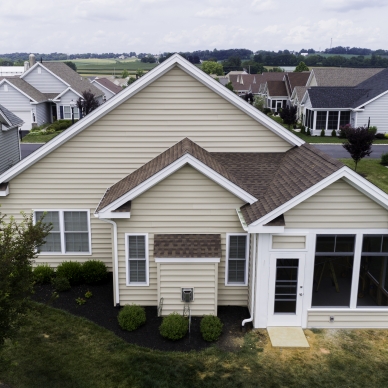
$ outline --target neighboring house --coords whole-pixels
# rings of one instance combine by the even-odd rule
[[[282,108],[286,106],[288,101],[288,95],[285,83],[284,81],[267,81],[264,86],[262,90],[263,95],[265,95],[266,101],[266,107],[270,108],[274,112],[279,112]]]
[[[115,84],[108,79],[106,78],[96,78],[91,81],[91,82],[94,86],[101,90],[104,94],[103,96],[103,100],[104,102],[108,100],[112,97],[119,93],[123,90],[123,88]]]
[[[23,125],[23,121],[18,117],[1,105],[0,106],[0,174],[4,173],[4,172],[17,163],[21,160],[20,144],[19,139],[19,128]]]
[[[20,211],[33,212],[37,220],[46,212],[46,221],[55,225],[35,262],[55,266],[64,261],[103,260],[113,274],[112,302],[116,305],[135,304],[161,307],[161,315],[184,310],[183,291],[190,291],[191,315],[217,314],[217,305],[248,306],[254,328],[272,326],[388,328],[388,293],[386,280],[388,268],[388,195],[347,167],[307,144],[180,56],[175,54],[97,109],[0,176],[1,211],[20,220]]]
[[[233,91],[238,95],[243,95],[249,93],[253,93],[252,89],[252,85],[255,85],[255,91],[258,90],[259,84],[257,80],[260,76],[261,75],[253,74],[232,74],[228,77],[233,87]]]
[[[21,78],[14,76],[16,77],[0,77],[0,104],[23,120],[22,130],[29,130],[34,126],[39,126],[45,123],[51,123],[51,116],[50,112],[53,104],[50,100],[48,95],[41,92]]]
[[[305,125],[312,130],[312,134],[317,134],[323,129],[329,131],[325,134],[329,136],[332,130],[338,130],[342,125],[349,124],[355,127],[370,125],[377,126],[379,132],[384,133],[388,133],[388,124],[386,119],[386,115],[388,104],[388,69],[384,69],[354,87],[314,87],[308,88],[301,102],[304,108],[305,114]]]
[[[297,120],[302,120],[303,108],[301,105],[301,102],[308,87],[304,86],[297,86],[295,87],[294,87],[293,91],[290,97],[290,104],[297,107]]]

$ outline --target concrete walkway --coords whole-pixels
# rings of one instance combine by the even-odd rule
[[[288,348],[302,348],[306,349],[311,347],[310,346],[303,331],[301,327],[266,327],[273,347]]]

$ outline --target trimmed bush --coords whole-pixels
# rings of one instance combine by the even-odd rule
[[[82,267],[81,263],[77,262],[65,262],[67,261],[63,262],[57,267],[56,274],[57,277],[63,277],[69,280],[70,285],[76,285],[81,284],[83,280],[82,271]]]
[[[388,153],[386,153],[382,155],[381,158],[381,164],[387,166],[388,166]]]
[[[303,125],[301,125],[301,133],[304,134],[306,133],[306,127]]]
[[[388,138],[388,133],[385,133],[384,136],[384,138]]]
[[[55,277],[57,278],[53,278],[51,283],[58,292],[63,292],[68,290],[72,288],[68,279],[64,277]]]
[[[175,312],[163,318],[162,324],[159,328],[160,334],[165,338],[172,340],[177,340],[183,338],[186,334],[188,330],[188,319],[182,316]]]
[[[377,127],[375,126],[371,126],[368,128],[369,132],[373,133],[375,135],[377,132]]]
[[[90,260],[83,263],[82,268],[82,273],[84,281],[87,284],[96,284],[103,283],[107,278],[107,270],[106,266],[102,261],[94,260]]]
[[[311,136],[311,132],[310,128],[307,128],[306,133],[307,136]]]
[[[376,133],[375,136],[376,139],[385,139],[385,134],[381,133]]]
[[[36,282],[39,283],[43,284],[50,283],[55,274],[55,272],[53,268],[51,268],[47,263],[45,264],[40,264],[36,267],[33,270],[34,277]]]
[[[136,329],[142,325],[146,323],[146,316],[145,309],[138,305],[132,304],[134,305],[128,305],[123,307],[120,311],[118,315],[118,321],[121,328],[128,331],[132,331]]]
[[[337,134],[336,130],[333,129],[331,133],[332,138],[333,137],[336,137],[337,135]]]
[[[200,327],[200,331],[204,340],[210,342],[218,340],[222,332],[223,325],[221,321],[217,316],[209,315],[205,315],[201,320]]]
[[[320,133],[321,138],[322,137],[325,137],[325,131],[323,128]]]

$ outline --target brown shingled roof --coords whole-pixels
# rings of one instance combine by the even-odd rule
[[[286,86],[284,81],[267,81],[267,87],[268,95],[271,96],[288,96],[287,89],[286,91]]]
[[[221,234],[156,234],[154,237],[154,256],[157,258],[221,258],[222,254],[221,245]]]
[[[315,69],[313,70],[317,82],[317,86],[355,86],[380,72],[385,69],[379,68],[331,68],[329,69]]]

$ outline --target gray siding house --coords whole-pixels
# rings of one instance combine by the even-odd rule
[[[18,117],[4,107],[0,105],[0,175],[21,160],[20,152],[19,133],[19,128],[23,125],[23,121]]]
[[[99,89],[104,93],[104,97],[103,98],[105,102],[123,90],[121,87],[115,84],[108,79],[106,78],[96,78],[90,82],[92,84]]]

